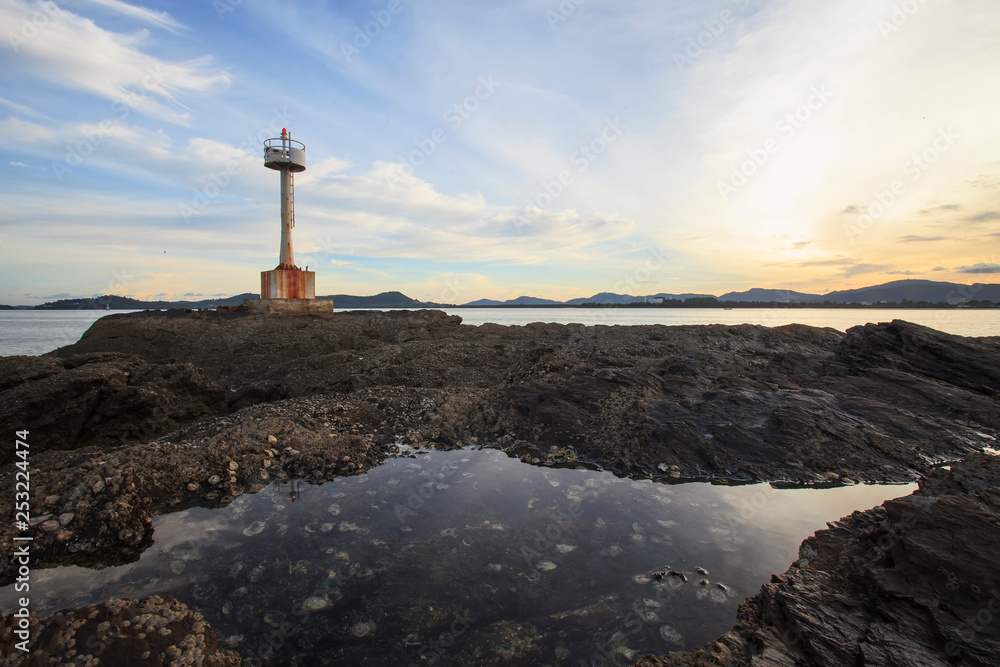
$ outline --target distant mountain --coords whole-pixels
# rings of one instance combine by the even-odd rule
[[[719,301],[752,302],[847,303],[868,304],[914,302],[945,303],[959,303],[962,299],[1000,302],[1000,284],[976,284],[971,286],[954,283],[923,280],[899,280],[875,286],[846,290],[833,291],[823,295],[802,293],[789,290],[766,289],[756,288],[743,292],[730,292],[719,297]]]
[[[70,299],[63,299],[38,305],[33,309],[44,310],[132,310],[186,308],[193,309],[238,305],[248,298],[259,298],[259,295],[248,293],[230,297],[194,301],[146,301],[114,295],[106,295],[97,297]]]
[[[659,293],[654,295],[636,296],[604,292],[563,302],[530,296],[522,296],[505,301],[482,299],[462,305],[491,307],[512,306],[578,306],[583,304],[626,305],[667,301],[689,301],[687,306],[708,307],[728,301],[737,303],[866,304],[920,302],[956,304],[964,300],[1000,302],[1000,284],[978,284],[971,285],[923,280],[900,280],[874,286],[830,292],[826,294],[809,294],[790,290],[754,288],[741,292],[729,292],[718,297],[706,294],[679,294]],[[145,301],[113,295],[53,301],[32,307],[41,310],[131,310],[185,308],[194,309],[241,305],[245,299],[260,298],[257,294],[246,293],[230,297],[192,301]],[[318,298],[333,298],[337,310],[361,308],[425,308],[446,306],[413,299],[396,290],[371,296],[335,295]],[[32,306],[15,306],[17,310]]]
[[[502,302],[489,299],[482,299],[462,305],[469,306],[505,306],[528,305],[566,305],[573,306],[590,303],[613,305],[623,305],[635,303],[652,302],[659,300],[683,300],[689,298],[716,298],[712,295],[700,294],[668,294],[662,293],[654,295],[639,296],[602,292],[589,297],[579,297],[562,302],[545,299],[524,296]]]
[[[462,305],[467,306],[500,306],[504,305],[504,302],[494,300],[490,299],[481,299]]]
[[[463,304],[467,306],[532,306],[555,305],[564,305],[562,302],[541,298],[526,296],[520,296],[520,297],[502,302],[488,299],[483,299]]]
[[[717,297],[721,301],[746,302],[812,302],[825,298],[818,295],[802,293],[789,290],[754,288],[743,292],[730,292]]]
[[[835,291],[819,297],[820,302],[828,300],[843,303],[869,303],[892,302],[899,303],[904,300],[916,302],[921,301],[935,303],[956,303],[963,299],[1000,302],[1000,284],[975,284],[971,286],[953,283],[922,280],[899,280],[875,286],[849,290]]]
[[[373,296],[332,295],[318,298],[333,298],[335,309],[340,310],[358,308],[425,308],[430,305],[411,298],[397,291],[380,293]]]
[[[564,302],[569,305],[579,305],[587,303],[622,305],[645,302],[647,298],[642,296],[624,295],[613,293],[603,292],[589,297],[584,297],[572,299]]]
[[[588,298],[577,298],[566,301],[565,304],[572,305],[579,305],[585,303],[616,304],[624,304],[640,302],[644,301],[644,297],[603,292]]]
[[[35,306],[38,310],[106,310],[183,309],[198,309],[242,305],[245,299],[259,299],[259,294],[245,293],[236,296],[196,301],[144,301],[122,296],[110,295],[88,298],[64,299]],[[336,309],[369,308],[424,308],[429,306],[396,291],[382,293],[372,296],[334,295],[320,298],[334,298]]]
[[[655,298],[660,298],[666,301],[682,301],[690,299],[716,298],[714,295],[689,293],[675,294],[660,293],[648,298],[652,299]]]

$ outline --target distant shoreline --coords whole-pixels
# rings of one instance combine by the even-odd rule
[[[998,309],[1000,305],[992,302],[959,304],[918,302],[865,304],[853,303],[831,303],[825,304],[794,302],[728,302],[688,304],[684,303],[640,303],[626,304],[606,304],[596,303],[574,304],[534,304],[460,305],[429,303],[398,305],[381,304],[336,308],[337,312],[362,309],[405,309],[409,310],[432,309],[513,309],[710,309],[732,310],[737,309],[842,309],[885,310]],[[0,305],[0,310],[13,311],[61,312],[66,311],[93,311],[124,312],[143,310],[215,310],[214,306],[198,306],[183,304],[151,304],[145,307],[106,308],[94,306],[14,306]]]
[[[697,304],[667,304],[645,303],[619,304],[599,304],[595,303],[573,304],[518,305],[514,304],[494,305],[446,305],[436,304],[427,306],[433,308],[464,309],[532,309],[565,308],[572,309],[619,308],[623,309],[646,308],[687,309],[709,308],[716,309],[752,309],[775,308],[814,309],[990,309],[1000,308],[1000,304],[991,303],[970,305],[966,304],[931,303],[922,302],[914,303],[895,303],[873,304],[839,303],[821,304],[793,302],[720,302],[716,304],[701,303]]]

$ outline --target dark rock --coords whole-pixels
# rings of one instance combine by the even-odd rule
[[[134,561],[150,543],[152,516],[194,505],[219,507],[276,479],[299,478],[320,482],[375,467],[401,442],[448,449],[476,441],[538,465],[586,465],[665,481],[703,479],[821,485],[859,481],[908,481],[925,474],[919,493],[844,519],[804,542],[800,561],[742,606],[735,630],[697,651],[647,660],[645,664],[789,665],[994,664],[1000,624],[999,580],[998,460],[978,455],[949,472],[935,468],[995,444],[1000,427],[1000,338],[961,338],[898,321],[839,332],[796,325],[771,329],[757,326],[618,327],[544,324],[469,327],[437,310],[269,318],[248,312],[177,311],[113,315],[97,321],[79,342],[46,356],[0,358],[0,424],[8,431],[29,429],[36,517],[33,566],[79,563],[90,567]],[[477,648],[510,640],[511,660],[535,661],[537,649],[510,623],[472,631]],[[12,525],[0,523],[0,548],[12,548]],[[13,489],[13,467],[0,467],[0,486]],[[0,560],[0,584],[13,581],[12,564]],[[12,494],[0,497],[0,514],[13,517]],[[672,570],[655,577],[687,577]]]
[[[775,666],[782,665],[809,665],[826,666],[995,665],[1000,651],[1000,529],[1000,457],[976,455],[949,470],[938,470],[923,479],[917,492],[865,512],[855,512],[803,542],[799,560],[740,607],[737,627],[716,641],[697,650],[640,660],[638,666],[679,665]]]
[[[103,603],[60,612],[41,620],[34,611],[30,613],[28,654],[16,649],[11,620],[0,615],[0,666],[24,665],[141,665],[145,666],[196,665],[203,667],[235,667],[243,663],[235,651],[220,649],[214,632],[201,615],[171,597],[152,596],[141,600],[113,599]]]
[[[211,415],[226,414],[225,392],[204,370],[187,363],[148,363],[138,356],[115,353],[97,353],[71,356],[64,358],[12,357],[2,359],[5,389],[0,392],[0,427],[9,432],[27,428],[45,435],[30,442],[33,455],[49,450],[73,449],[85,446],[106,447],[147,440],[175,429],[178,425]],[[0,464],[11,461],[12,450],[7,448],[0,455]]]
[[[135,354],[149,365],[189,363],[226,388],[230,411],[269,401],[323,394],[342,396],[391,386],[441,389],[452,395],[451,408],[435,416],[441,439],[456,444],[471,436],[502,447],[505,434],[522,443],[509,453],[552,465],[576,462],[599,465],[617,472],[666,479],[721,478],[815,484],[839,484],[841,479],[903,481],[993,443],[1000,426],[1000,412],[994,394],[1000,385],[1000,341],[952,336],[901,321],[855,328],[849,334],[797,325],[770,328],[755,326],[619,327],[541,324],[520,327],[462,326],[459,318],[436,311],[361,312],[328,316],[269,318],[247,313],[183,312],[116,314],[97,321],[78,343],[51,353],[68,364],[78,354]],[[147,432],[135,432],[138,425],[86,410],[123,382],[109,370],[102,375],[83,375],[61,393],[71,407],[58,441],[74,446],[146,439],[203,414],[141,407]],[[43,400],[17,413],[21,421],[47,423]],[[55,372],[34,360],[26,375]]]

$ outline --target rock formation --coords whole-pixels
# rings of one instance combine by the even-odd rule
[[[1000,338],[963,338],[900,321],[855,327],[846,333],[803,326],[596,326],[543,324],[463,326],[459,317],[428,311],[271,318],[240,312],[148,312],[103,317],[77,343],[41,357],[0,357],[0,424],[7,432],[29,428],[36,567],[70,563],[96,567],[135,560],[150,543],[153,515],[195,505],[222,506],[277,479],[303,478],[318,482],[377,466],[402,441],[449,449],[470,444],[496,447],[537,466],[582,463],[667,482],[701,479],[828,485],[862,481],[905,481],[924,475],[920,493],[850,517],[804,542],[800,560],[742,607],[736,629],[699,651],[647,659],[646,664],[790,665],[797,664],[993,664],[1000,650],[1000,583],[994,573],[1000,537],[997,459],[975,453],[996,446],[1000,423]],[[14,488],[9,449],[0,476],[4,488]],[[10,522],[0,525],[0,545],[9,550],[13,537]],[[12,494],[0,497],[0,514],[13,517]],[[0,561],[1,583],[13,581],[12,565]],[[948,472],[940,465],[973,456]]]

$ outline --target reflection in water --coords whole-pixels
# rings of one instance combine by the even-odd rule
[[[703,484],[668,485],[617,478],[606,472],[532,467],[492,450],[461,450],[394,459],[366,474],[311,487],[301,482],[276,484],[257,494],[240,497],[225,509],[191,509],[155,519],[154,543],[135,564],[95,571],[74,567],[35,571],[33,590],[45,591],[33,604],[40,614],[115,598],[170,594],[203,613],[224,642],[241,652],[247,664],[579,664],[626,664],[642,652],[662,652],[700,645],[732,627],[739,603],[796,559],[799,542],[831,520],[911,492],[916,485],[776,490],[767,485],[732,487]],[[13,609],[13,587],[0,590],[2,608]]]

